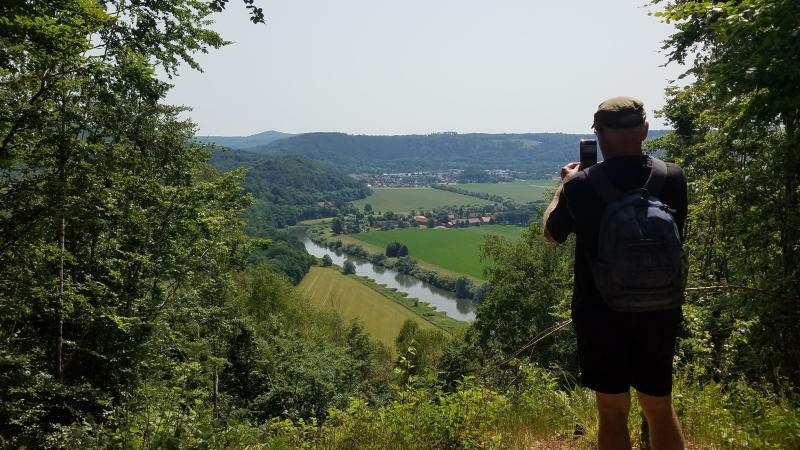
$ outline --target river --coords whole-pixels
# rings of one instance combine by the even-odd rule
[[[321,258],[327,253],[334,263],[341,266],[348,260],[352,261],[356,268],[356,275],[366,276],[381,284],[405,293],[411,298],[415,298],[425,302],[455,319],[463,321],[470,322],[475,319],[475,305],[471,300],[457,298],[455,294],[437,287],[411,276],[372,263],[365,259],[323,247],[307,238],[303,242],[309,254]]]

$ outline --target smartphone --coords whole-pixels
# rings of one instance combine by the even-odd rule
[[[597,163],[597,141],[592,139],[581,139],[580,144],[580,163],[581,169],[587,168]]]

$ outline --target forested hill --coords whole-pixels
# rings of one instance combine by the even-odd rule
[[[370,173],[424,171],[444,169],[511,169],[535,176],[545,176],[555,173],[563,164],[577,159],[578,141],[582,138],[594,138],[591,134],[538,133],[520,134],[466,134],[444,133],[424,135],[370,136],[339,133],[307,133],[249,149],[253,153],[279,153],[300,154],[328,164],[347,173]],[[665,131],[652,131],[651,137],[661,136]]]
[[[243,183],[244,189],[255,196],[256,201],[248,213],[248,227],[253,231],[263,227],[282,226],[301,220],[336,215],[342,203],[363,198],[369,194],[369,189],[366,184],[320,162],[312,160],[304,156],[283,154],[277,155],[256,154],[238,150],[216,152],[211,159],[211,164],[224,172],[240,167],[249,169]]]
[[[265,145],[278,140],[289,138],[296,135],[270,130],[264,132],[248,136],[195,136],[196,140],[203,143],[214,143],[218,145],[234,149],[242,149],[242,150]]]
[[[275,203],[308,204],[321,201],[343,202],[364,198],[369,192],[366,184],[324,164],[300,155],[260,155],[236,150],[216,153],[211,159],[211,163],[220,170],[227,171],[239,167],[249,168],[243,186],[257,197],[267,199]]]

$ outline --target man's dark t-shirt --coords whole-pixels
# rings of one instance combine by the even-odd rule
[[[590,184],[585,172],[579,172],[564,184],[557,206],[549,216],[546,229],[557,242],[564,242],[570,233],[576,233],[576,247],[572,312],[583,385],[598,392],[612,394],[628,392],[631,386],[644,393],[655,396],[669,395],[672,387],[672,365],[677,335],[682,317],[681,309],[635,313],[624,313],[611,310],[605,303],[597,289],[592,275],[589,258],[597,256],[599,227],[606,204]],[[615,158],[604,161],[597,169],[604,171],[613,185],[622,192],[644,187],[651,171],[650,157],[640,155]],[[654,193],[664,203],[675,211],[674,216],[682,236],[687,212],[687,197],[686,178],[681,167],[667,162],[667,178],[660,193]]]
[[[585,172],[581,171],[564,184],[557,206],[550,214],[546,227],[553,238],[560,243],[566,240],[570,233],[576,233],[576,250],[574,270],[573,309],[586,309],[607,308],[594,283],[588,256],[597,257],[599,226],[606,205],[599,195],[590,184]],[[607,177],[616,188],[623,192],[643,187],[649,177],[652,163],[647,155],[620,157],[606,160],[597,168],[605,171]],[[655,193],[661,201],[675,211],[674,216],[682,237],[684,224],[687,213],[687,199],[686,178],[681,168],[673,163],[667,163],[667,176],[661,193]]]

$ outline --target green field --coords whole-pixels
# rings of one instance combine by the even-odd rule
[[[460,183],[453,186],[469,191],[487,193],[500,196],[504,198],[512,200],[519,203],[525,203],[540,200],[550,200],[551,193],[558,184],[558,180],[544,179],[539,180],[517,180],[507,183]]]
[[[400,330],[404,321],[409,319],[418,323],[422,329],[438,329],[433,324],[401,305],[385,297],[353,277],[343,275],[334,268],[312,267],[299,285],[299,289],[304,293],[315,303],[326,308],[332,309],[342,316],[347,321],[359,319],[368,333],[375,339],[381,342],[389,349],[393,351],[394,347],[394,341]]]
[[[364,205],[370,204],[375,212],[393,211],[399,213],[407,213],[412,210],[418,211],[422,209],[429,210],[436,207],[451,206],[480,205],[491,204],[492,202],[474,197],[430,188],[373,188],[373,194],[368,197],[352,202],[357,207],[363,209]]]
[[[485,225],[476,227],[446,229],[410,228],[383,231],[373,231],[348,235],[353,239],[370,244],[376,248],[384,249],[389,242],[396,241],[405,244],[409,249],[409,256],[436,266],[442,267],[451,271],[471,276],[475,278],[483,278],[483,270],[486,264],[480,260],[480,246],[485,235],[490,234],[500,235],[512,239],[518,238],[525,228],[505,225]]]

